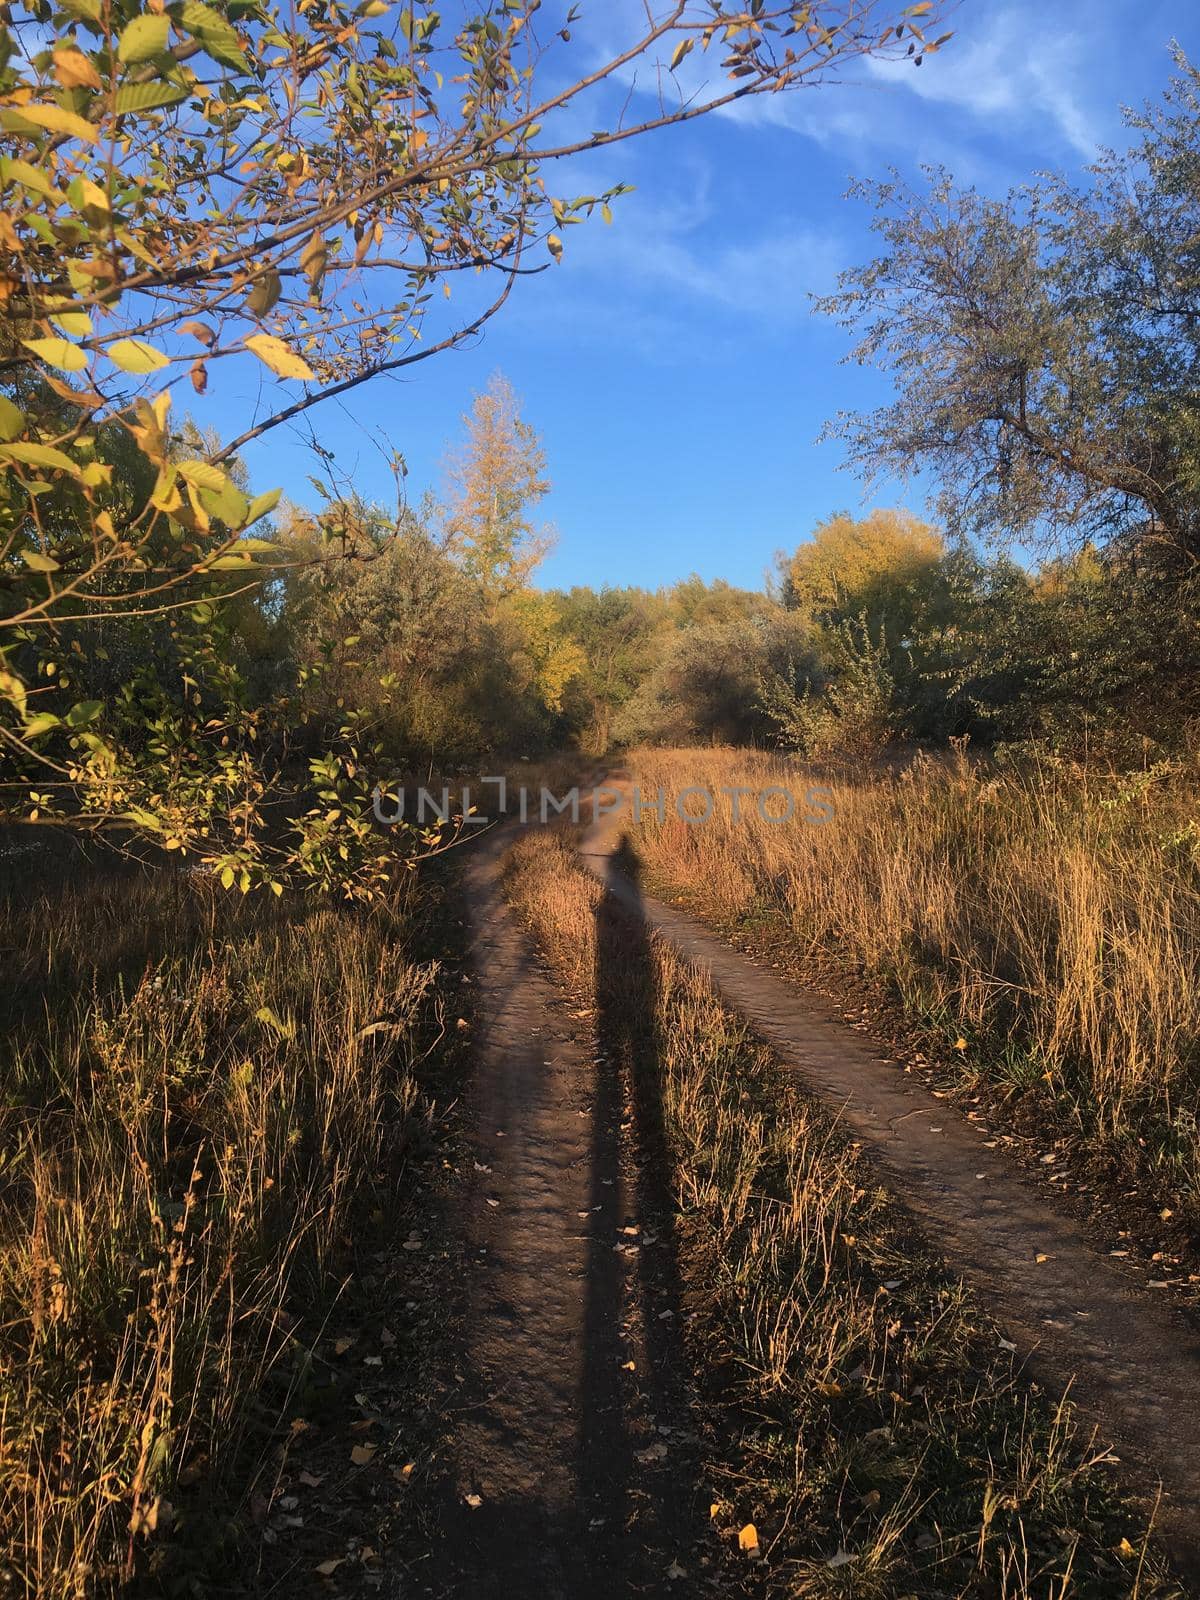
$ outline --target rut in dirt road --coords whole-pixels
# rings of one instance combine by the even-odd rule
[[[1046,1195],[999,1153],[985,1147],[985,1136],[915,1080],[882,1061],[839,1017],[678,910],[647,897],[616,869],[626,848],[620,811],[594,821],[583,840],[582,859],[613,895],[707,974],[722,997],[874,1152],[884,1181],[921,1221],[932,1244],[974,1285],[1039,1375],[1059,1390],[1071,1384],[1072,1397],[1119,1452],[1125,1477],[1151,1497],[1163,1485],[1158,1527],[1179,1564],[1194,1575],[1200,1564],[1200,1340],[1189,1319],[1148,1295],[1092,1247],[1081,1224],[1049,1207]]]
[[[478,1001],[474,1104],[476,1181],[470,1230],[466,1371],[450,1451],[454,1464],[429,1593],[502,1600],[600,1600],[600,1596],[676,1594],[683,1570],[696,1575],[694,1545],[705,1536],[708,1501],[698,1480],[680,1346],[678,1288],[660,1130],[633,1052],[654,995],[616,994],[604,971],[617,938],[626,978],[631,956],[629,923],[599,926],[596,1018],[571,1012],[504,902],[499,862],[512,837],[505,830],[480,843],[465,873]]]

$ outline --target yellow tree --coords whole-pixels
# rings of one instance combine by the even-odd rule
[[[536,430],[520,416],[519,402],[508,380],[497,372],[464,418],[466,443],[448,459],[448,496],[442,519],[446,544],[493,602],[522,589],[553,543],[549,528],[535,528],[528,515],[550,489],[544,453]]]
[[[783,565],[786,602],[818,622],[866,615],[877,624],[906,612],[914,590],[930,576],[945,552],[944,540],[938,530],[905,510],[877,508],[859,520],[842,511],[821,524]]]

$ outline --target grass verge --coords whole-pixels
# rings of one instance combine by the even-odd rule
[[[1144,1597],[1180,1594],[1154,1550],[1142,1516],[1117,1493],[1110,1463],[1064,1401],[1043,1393],[1019,1371],[995,1326],[918,1238],[906,1213],[880,1188],[862,1152],[783,1075],[769,1052],[719,1002],[704,978],[656,937],[605,941],[629,959],[598,961],[597,925],[619,915],[574,859],[569,836],[546,830],[517,844],[505,869],[510,897],[572,992],[596,1011],[641,1017],[650,1039],[638,1058],[654,1080],[676,1203],[688,1356],[714,1417],[714,1520],[732,1541],[756,1544],[762,1558],[756,1572],[769,1593],[821,1597]]]
[[[810,971],[857,975],[899,1001],[909,1019],[937,1039],[962,1084],[985,1088],[1060,1137],[1113,1191],[1136,1186],[1151,1217],[1164,1211],[1181,1243],[1200,1237],[1200,891],[1193,774],[1175,770],[1121,777],[1052,767],[1001,774],[919,758],[899,773],[851,774],[816,781],[792,763],[744,751],[642,751],[633,761],[636,780],[647,793],[661,786],[670,798],[663,821],[646,811],[635,835],[646,873],[708,921],[800,958]],[[799,796],[794,821],[765,822],[752,797],[743,801],[739,822],[721,791],[739,785],[752,793],[781,785]],[[711,823],[690,827],[674,814],[673,797],[692,784],[719,796]],[[821,827],[803,821],[805,787],[812,781],[831,783],[836,815]]]
[[[6,1042],[0,1114],[0,1573],[7,1593],[45,1597],[178,1592],[237,1592],[254,1580],[254,1551],[275,1487],[286,1420],[313,1381],[314,1350],[368,1235],[427,1161],[439,1129],[439,1097],[422,1064],[442,1031],[438,965],[423,956],[412,897],[366,912],[305,903],[243,901],[178,872],[100,870],[72,856],[9,883],[0,902],[0,935],[12,976],[0,1021]]]

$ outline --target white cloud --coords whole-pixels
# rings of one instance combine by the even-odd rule
[[[923,100],[954,106],[985,122],[1002,121],[1019,129],[1049,119],[1063,140],[1088,160],[1094,158],[1103,136],[1081,101],[1081,89],[1088,76],[1079,36],[1066,29],[1053,36],[1021,8],[1015,7],[993,18],[987,30],[973,34],[969,26],[959,31],[945,48],[916,69],[909,60],[870,59],[867,70],[879,81],[905,88]]]

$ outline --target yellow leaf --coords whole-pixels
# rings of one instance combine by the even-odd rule
[[[98,130],[84,118],[53,104],[23,105],[20,112],[22,117],[53,133],[64,134],[90,144],[95,143],[98,137]]]
[[[58,81],[64,88],[83,87],[98,89],[102,86],[99,74],[91,60],[79,50],[73,47],[55,48],[53,60],[53,70]]]
[[[122,370],[131,374],[144,375],[167,366],[170,360],[162,352],[143,340],[131,338],[117,341],[107,349],[108,358]]]
[[[748,1523],[741,1528],[738,1538],[740,1550],[752,1553],[757,1551],[759,1547],[757,1529],[753,1523]]]
[[[960,1036],[956,1041],[953,1047],[956,1051],[963,1052],[967,1051],[968,1045],[966,1039]]]
[[[24,345],[48,364],[64,371],[82,371],[87,365],[87,355],[84,351],[64,338],[23,339]]]
[[[279,377],[307,380],[315,379],[315,374],[303,359],[299,356],[282,340],[272,335],[259,333],[248,336],[244,344]]]
[[[52,320],[66,334],[78,336],[90,335],[93,331],[92,321],[86,311],[78,310],[66,310],[56,314]]]
[[[1117,1553],[1126,1557],[1133,1557],[1137,1553],[1135,1548],[1127,1537],[1123,1537],[1116,1548]]]

